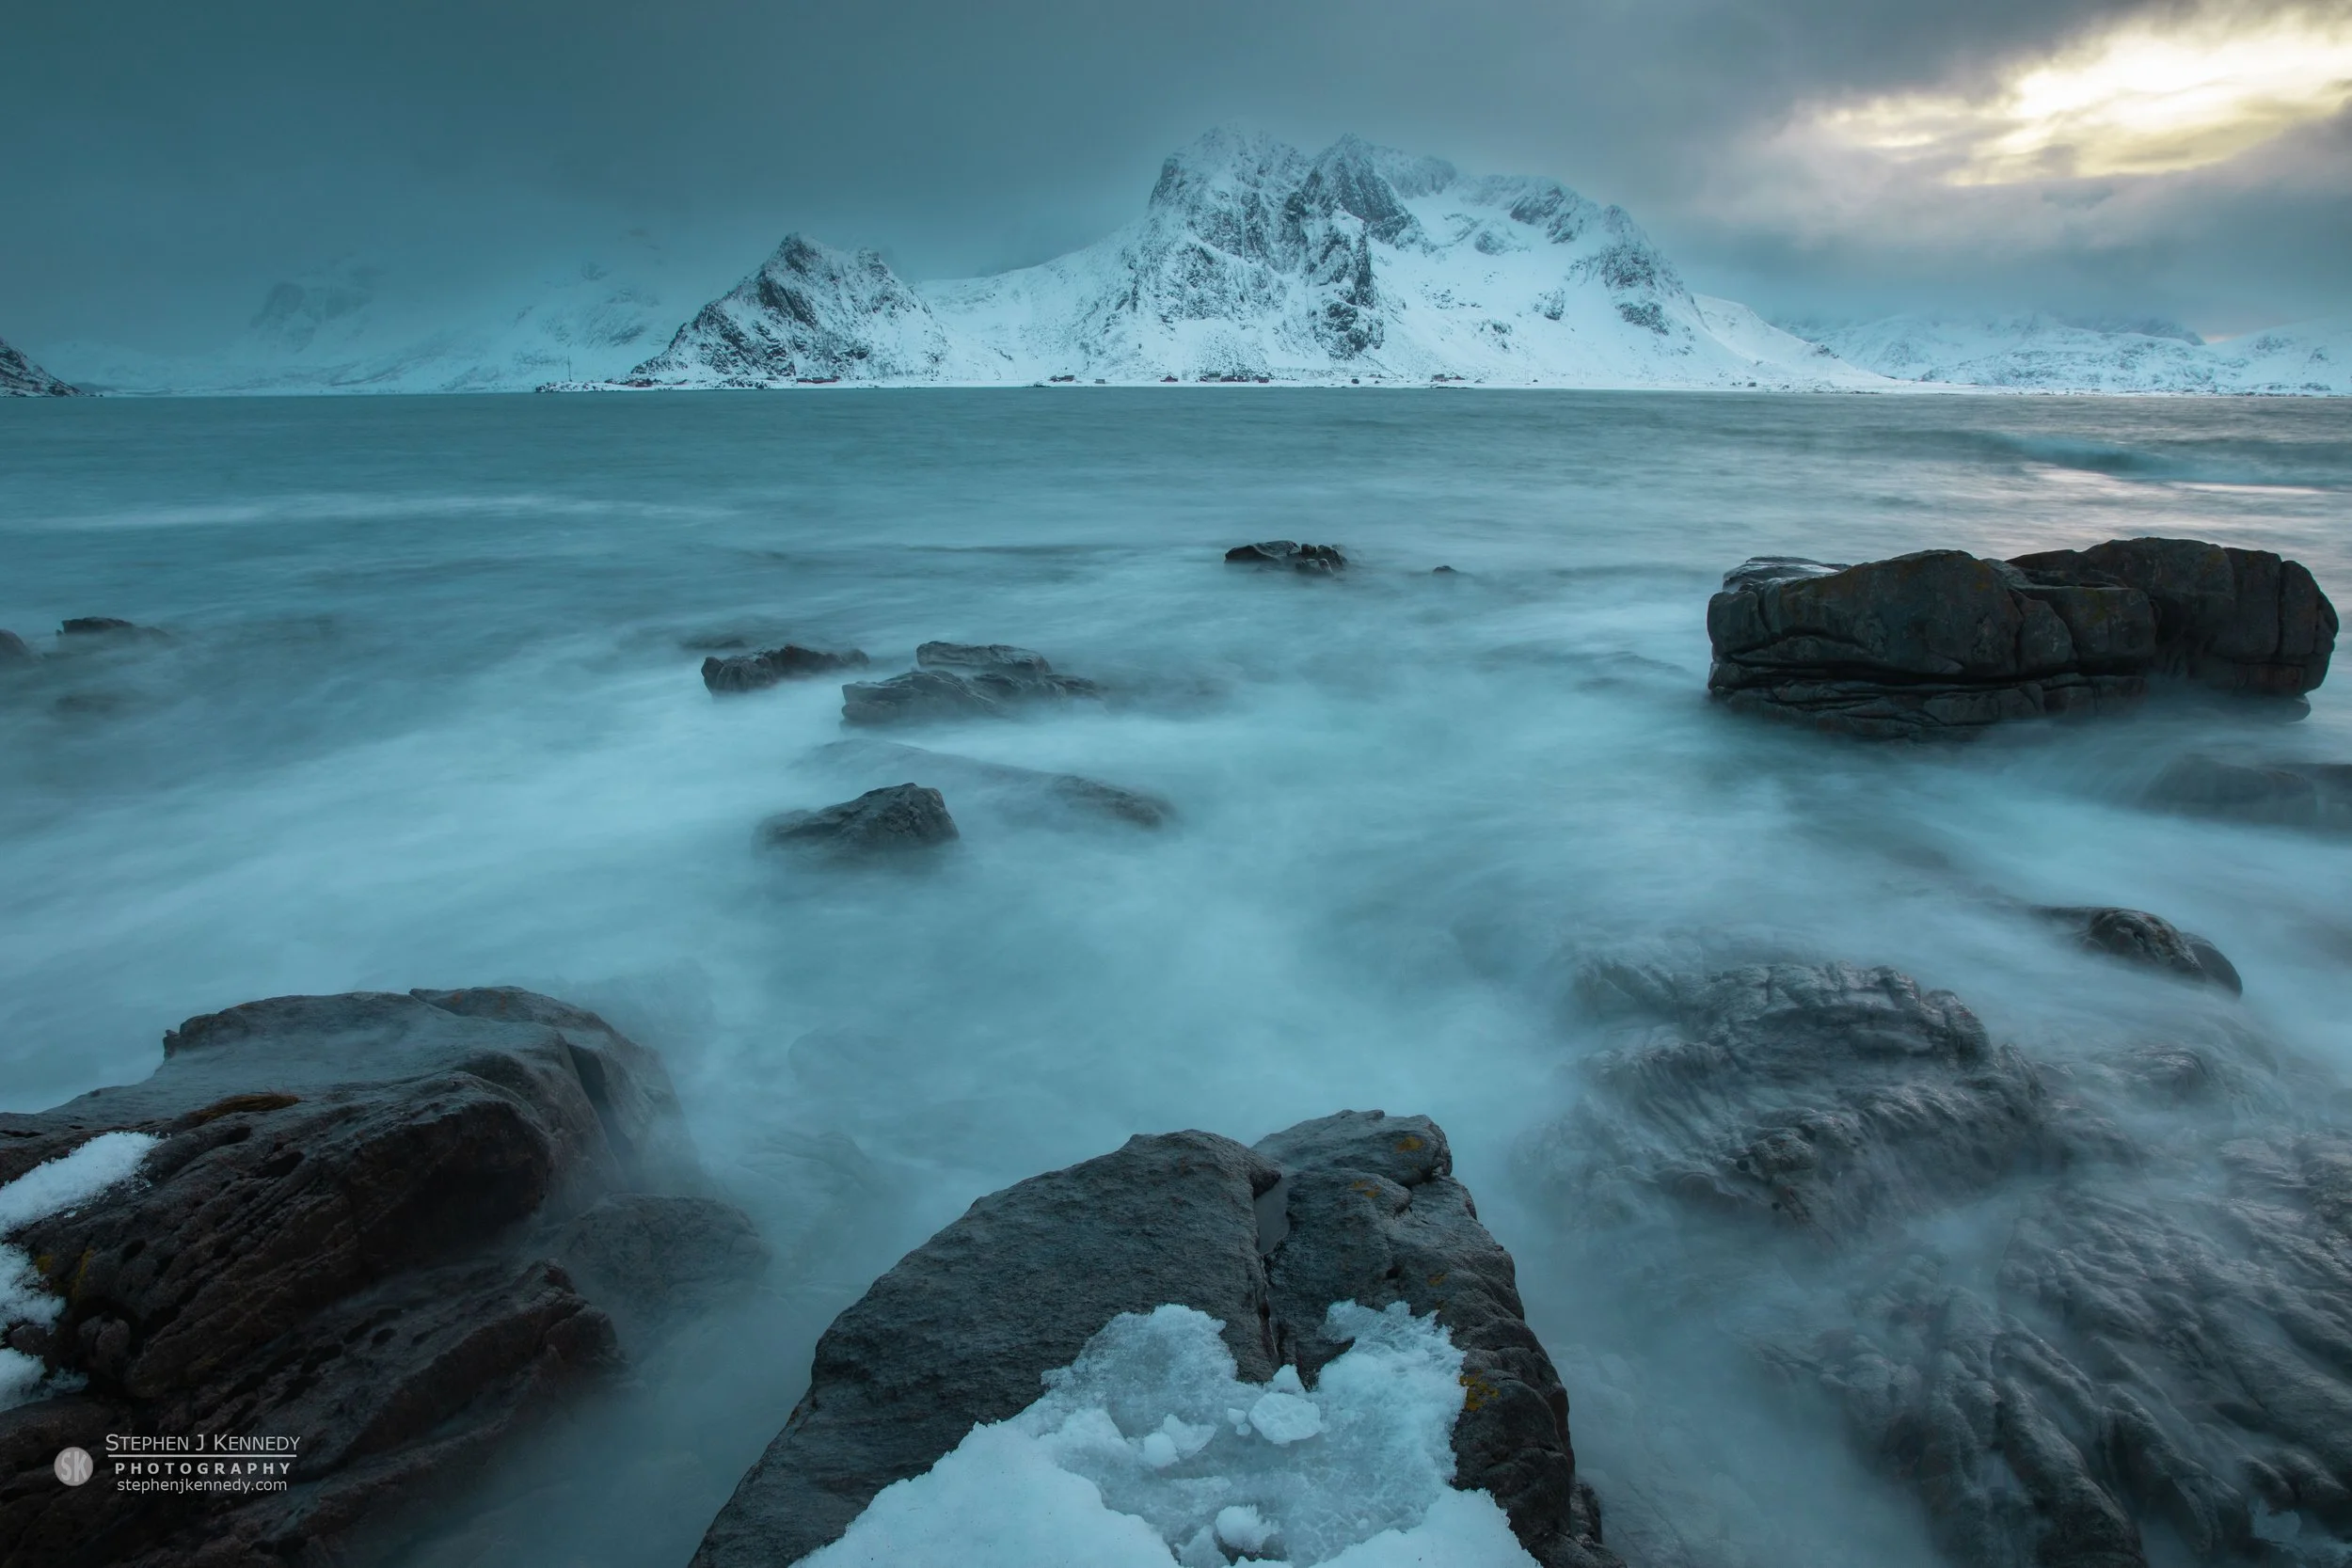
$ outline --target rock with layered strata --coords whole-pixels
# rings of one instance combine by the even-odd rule
[[[46,1113],[0,1115],[0,1182],[115,1131],[157,1138],[132,1179],[70,1210],[31,1220],[6,1239],[34,1263],[33,1295],[0,1332],[54,1374],[47,1397],[0,1412],[0,1560],[85,1568],[239,1560],[342,1560],[384,1549],[412,1506],[489,1464],[513,1434],[626,1364],[605,1297],[560,1260],[566,1255],[623,1261],[647,1248],[706,1283],[757,1266],[738,1226],[707,1196],[662,1063],[590,1012],[525,990],[486,990],[273,998],[191,1020],[165,1037],[163,1063],[144,1083],[97,1090]],[[165,1437],[217,1433],[299,1438],[288,1489],[281,1493],[136,1494],[117,1491],[105,1459],[89,1485],[57,1486],[49,1465],[69,1443],[103,1456],[107,1433]],[[638,1211],[634,1229],[612,1213],[645,1194],[691,1203]]]

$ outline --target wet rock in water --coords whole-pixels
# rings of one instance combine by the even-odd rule
[[[1790,1402],[1789,1415],[1826,1398],[1864,1459],[1916,1496],[1941,1549],[1956,1563],[2088,1568],[2245,1558],[2320,1564],[2352,1512],[2352,1138],[2328,1114],[2328,1080],[2277,1054],[2237,1021],[2189,1003],[2151,1039],[2056,1067],[1995,1043],[1961,1001],[1888,971],[1775,963],[1708,974],[1607,962],[1585,972],[1587,1005],[1616,1035],[1569,1115],[1522,1148],[1521,1171],[1548,1199],[1571,1255],[1639,1280],[1646,1298],[1689,1303],[1688,1333],[1749,1354]],[[2299,1513],[2306,1556],[2265,1557],[2253,1523],[2261,1513]]]
[[[1440,564],[1431,569],[1431,575],[1451,577],[1463,575],[1449,564]]]
[[[2315,689],[2325,681],[2339,624],[2335,610],[2305,566],[2268,551],[2152,537],[2111,541],[2083,551],[2061,550],[2021,556],[2012,561],[2037,585],[2074,590],[2125,588],[2144,594],[2155,616],[2155,649],[2151,673],[2220,690],[2293,697]]]
[[[1263,1383],[1286,1365],[1310,1377],[1342,1349],[1321,1338],[1327,1307],[1338,1300],[1436,1313],[1464,1353],[1465,1407],[1454,1427],[1455,1487],[1489,1490],[1532,1554],[1548,1568],[1593,1568],[1616,1561],[1599,1543],[1597,1506],[1576,1481],[1564,1391],[1522,1315],[1509,1257],[1478,1224],[1468,1193],[1454,1180],[1444,1135],[1427,1119],[1350,1112],[1294,1128],[1252,1148],[1200,1131],[1135,1137],[1119,1151],[992,1194],[884,1275],[818,1341],[808,1393],[707,1531],[695,1568],[737,1568],[792,1561],[837,1538],[882,1487],[928,1469],[977,1424],[1004,1420],[1037,1400],[1046,1371],[1067,1365],[1115,1317],[1178,1303],[1216,1318],[1241,1379]]]
[[[780,814],[760,824],[759,842],[772,847],[796,847],[863,853],[902,851],[929,847],[956,839],[960,834],[939,790],[908,783],[869,791],[854,800],[816,810]]]
[[[12,631],[0,628],[0,667],[36,662],[39,657],[22,637]]]
[[[605,1196],[575,1218],[552,1242],[553,1253],[582,1289],[618,1320],[655,1327],[687,1311],[707,1307],[739,1293],[768,1268],[771,1254],[748,1217],[733,1205],[700,1196],[625,1193]]]
[[[2185,541],[2141,539],[1995,562],[1942,549],[1845,567],[1785,557],[1759,558],[1733,570],[1708,606],[1711,696],[1731,706],[1872,737],[1968,736],[2005,720],[2119,712],[2144,696],[2151,679],[2238,693],[2296,697],[2324,680],[2337,627],[2335,611],[2304,567],[2272,554]]]
[[[666,1194],[702,1217],[697,1229],[670,1215],[662,1266],[702,1281],[748,1267],[740,1227],[709,1200],[660,1060],[584,1010],[524,990],[486,990],[278,998],[193,1019],[165,1037],[165,1060],[145,1083],[95,1091],[44,1114],[0,1114],[0,1183],[115,1131],[157,1138],[133,1177],[72,1208],[24,1223],[8,1239],[40,1276],[5,1328],[8,1344],[87,1385],[0,1411],[0,1537],[8,1561],[106,1564],[358,1560],[399,1537],[403,1510],[476,1474],[516,1432],[568,1395],[611,1379],[624,1363],[605,1298],[556,1260],[582,1233],[605,1235],[621,1195]],[[84,1488],[37,1483],[69,1443],[103,1456],[107,1434],[299,1437],[286,1492],[176,1495],[119,1493],[106,1474]]]
[[[2241,994],[2244,984],[2233,964],[2206,938],[2184,931],[2150,912],[2114,907],[2039,907],[2035,912],[2069,929],[2083,948]]]
[[[1080,776],[1000,764],[881,740],[852,739],[831,743],[818,752],[822,759],[847,769],[871,773],[920,771],[958,786],[960,802],[969,790],[1018,819],[1049,821],[1080,816],[1153,830],[1172,821],[1175,809],[1160,797]]]
[[[971,645],[933,641],[917,648],[917,669],[877,682],[853,683],[843,686],[845,721],[866,726],[1009,716],[1019,707],[1099,696],[1100,689],[1090,680],[1055,673],[1042,654],[1005,644]]]
[[[1265,567],[1281,567],[1311,574],[1332,574],[1343,570],[1347,564],[1346,557],[1336,546],[1302,544],[1287,540],[1272,540],[1236,546],[1227,551],[1224,558],[1228,563]]]
[[[2143,804],[2159,809],[2254,824],[2328,831],[2352,831],[2352,765],[2295,763],[2263,765],[2235,763],[2200,753],[2180,758],[2166,768],[2140,797]]]
[[[158,628],[140,626],[127,620],[111,617],[82,617],[64,620],[56,635],[61,643],[161,639],[167,635]]]
[[[715,694],[740,693],[763,689],[789,679],[804,678],[849,668],[863,668],[870,662],[862,650],[822,651],[788,643],[778,648],[724,657],[706,657],[700,671],[706,687]]]

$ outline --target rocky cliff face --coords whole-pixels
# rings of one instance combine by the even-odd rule
[[[763,268],[683,327],[668,349],[617,383],[633,387],[770,387],[814,381],[977,384],[1056,380],[1481,381],[1498,385],[1871,385],[1877,380],[1728,308],[1710,316],[1630,217],[1544,179],[1467,179],[1443,161],[1409,156],[1347,137],[1313,156],[1269,138],[1216,130],[1168,159],[1139,220],[1104,241],[1041,265],[987,277],[908,286],[872,254],[834,252],[794,235]]]
[[[0,396],[53,396],[74,395],[79,389],[51,375],[4,341],[0,341]]]

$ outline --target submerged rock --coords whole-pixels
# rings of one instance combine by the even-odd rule
[[[2236,764],[2201,753],[2180,758],[2166,768],[2141,796],[2142,803],[2159,809],[2248,823],[2328,831],[2352,831],[2352,764]]]
[[[0,667],[35,662],[39,657],[22,637],[12,631],[0,628]]]
[[[882,681],[844,685],[844,721],[852,724],[883,725],[963,719],[1009,717],[1015,708],[1099,695],[1099,688],[1090,680],[1055,673],[1042,654],[1004,644],[969,645],[933,641],[917,649],[917,669]]]
[[[2242,994],[2243,981],[2230,960],[2207,939],[2182,930],[2159,917],[2145,911],[2111,907],[2043,907],[2034,911],[2070,929],[2086,949]]]
[[[2335,611],[2303,566],[2274,555],[2185,541],[2138,539],[1997,562],[1941,549],[1846,567],[1786,557],[1759,558],[1733,570],[1708,606],[1711,696],[1732,706],[1873,737],[1965,736],[2006,720],[2121,711],[2143,696],[2152,679],[2243,693],[2297,697],[2324,680],[2337,626]]]
[[[1302,544],[1287,540],[1272,540],[1236,546],[1227,551],[1224,558],[1228,563],[1267,567],[1285,567],[1298,572],[1313,574],[1333,574],[1344,569],[1348,561],[1336,546]]]
[[[822,651],[789,643],[776,648],[724,657],[706,657],[701,668],[703,682],[713,694],[740,693],[763,689],[788,679],[804,678],[847,668],[866,667],[869,657],[860,650]]]
[[[928,1469],[978,1424],[1005,1420],[1041,1396],[1044,1372],[1067,1365],[1113,1318],[1174,1303],[1216,1319],[1241,1380],[1263,1384],[1287,1366],[1307,1382],[1343,1348],[1322,1338],[1327,1307],[1343,1300],[1435,1314],[1464,1353],[1464,1408],[1454,1426],[1455,1487],[1492,1493],[1522,1544],[1547,1568],[1614,1563],[1600,1543],[1597,1507],[1576,1481],[1564,1391],[1521,1313],[1510,1258],[1480,1226],[1434,1123],[1350,1112],[1294,1128],[1252,1148],[1200,1131],[1135,1137],[1119,1151],[992,1194],[884,1275],[818,1341],[809,1391],[706,1534],[695,1568],[740,1568],[794,1560],[837,1538],[882,1487]]]
[[[158,1139],[131,1179],[75,1207],[24,1223],[9,1238],[40,1276],[4,1328],[10,1347],[87,1386],[0,1411],[0,1555],[16,1561],[101,1565],[363,1558],[398,1534],[402,1509],[478,1471],[519,1428],[567,1394],[614,1375],[623,1351],[603,1297],[556,1259],[616,1257],[612,1213],[664,1213],[663,1267],[706,1282],[755,1270],[739,1218],[708,1200],[661,1062],[589,1012],[524,990],[488,990],[273,998],[191,1020],[165,1037],[165,1061],[144,1084],[100,1089],[42,1115],[0,1114],[0,1182],[117,1131]],[[300,1439],[284,1493],[120,1493],[105,1466],[87,1487],[36,1484],[69,1443],[103,1456],[107,1434],[281,1436]]]
[[[874,739],[851,739],[834,742],[820,749],[820,757],[840,767],[869,773],[919,770],[994,800],[1008,815],[1020,818],[1051,820],[1081,816],[1154,830],[1174,819],[1174,807],[1157,796],[1081,776],[1017,767]]]
[[[2186,1006],[2157,1037],[2058,1067],[1995,1043],[1960,1000],[1889,971],[1778,963],[1702,974],[1612,962],[1585,972],[1586,1002],[1617,1035],[1570,1114],[1522,1149],[1522,1169],[1550,1200],[1565,1241],[1655,1299],[1684,1303],[1686,1332],[1745,1350],[1786,1393],[1791,1417],[1825,1398],[1864,1458],[1915,1495],[1954,1563],[2088,1568],[2265,1556],[2253,1526],[2260,1513],[2301,1513],[2299,1563],[2333,1562],[2352,1508],[2352,1138],[2327,1114],[2328,1087],[2222,1016]]]
[[[894,852],[928,847],[956,839],[960,834],[939,790],[908,783],[869,791],[854,800],[816,810],[780,814],[760,824],[759,842],[773,847],[802,847],[853,852]]]

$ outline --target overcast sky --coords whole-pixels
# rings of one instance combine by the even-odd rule
[[[1095,238],[1138,212],[1164,155],[1216,122],[1250,124],[1313,149],[1348,131],[1482,172],[1544,173],[1631,211],[1701,291],[1742,298],[1781,318],[1961,309],[2173,316],[2211,334],[2352,309],[2352,112],[2311,115],[2249,150],[2177,171],[1975,180],[1943,162],[1851,146],[1851,116],[1874,104],[1991,102],[2023,72],[2125,25],[2169,26],[2217,8],[2110,0],[1537,0],[1004,3],[714,4],[700,0],[405,0],[379,3],[0,0],[0,102],[9,109],[0,172],[0,336],[33,345],[77,338],[162,349],[199,348],[241,327],[271,282],[356,259],[411,298],[459,303],[602,256],[639,265],[648,246],[692,289],[729,284],[787,231],[879,249],[912,278],[970,274],[1036,261]],[[2352,0],[2297,10],[2352,38]]]

